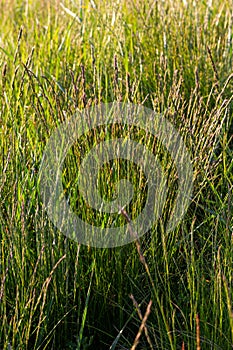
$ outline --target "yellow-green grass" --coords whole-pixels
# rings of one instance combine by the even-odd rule
[[[0,172],[1,298],[0,349],[131,349],[141,324],[140,316],[129,295],[133,295],[140,307],[143,316],[151,299],[152,305],[147,321],[148,338],[142,331],[138,348],[145,349],[175,349],[232,349],[233,333],[232,269],[233,265],[232,233],[233,228],[232,189],[233,184],[232,137],[233,10],[229,1],[132,1],[23,1],[3,0],[0,4],[0,144],[1,153]],[[67,238],[53,226],[42,207],[37,176],[46,142],[59,124],[87,106],[113,101],[141,104],[163,114],[179,130],[191,154],[194,172],[194,190],[191,204],[186,214],[174,231],[167,233],[165,227],[177,190],[174,168],[172,171],[166,207],[160,221],[141,239],[140,248],[133,243],[115,249],[100,249],[83,246]],[[71,185],[82,157],[103,134],[102,128],[79,139],[65,159],[63,185],[69,194],[73,209],[79,199]],[[89,222],[99,219],[106,225],[110,219],[108,215],[98,218],[83,205],[80,215]],[[132,136],[153,150],[155,139],[146,137],[143,131],[135,129]],[[137,169],[133,164],[129,172],[136,189],[140,180]],[[141,191],[138,206],[132,206],[130,216],[136,216],[147,192]],[[105,194],[111,198],[119,173],[110,178],[110,186]],[[113,138],[126,131],[116,126],[109,134]],[[118,165],[123,176],[128,170],[129,163],[123,162]],[[171,166],[171,161],[168,154],[164,165]],[[159,152],[166,155],[166,150],[160,145]],[[106,164],[105,175],[110,170]]]

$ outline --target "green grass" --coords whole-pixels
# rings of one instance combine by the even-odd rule
[[[132,349],[150,299],[152,303],[146,324],[148,333],[142,332],[138,349],[232,349],[233,339],[233,210],[232,206],[233,172],[233,116],[232,96],[233,86],[232,64],[233,28],[232,6],[227,0],[209,2],[175,1],[104,1],[70,1],[35,1],[3,0],[0,4],[0,144],[1,151],[0,172],[0,233],[1,237],[0,332],[0,349],[43,349]],[[169,193],[163,215],[150,231],[135,243],[112,249],[100,249],[81,245],[65,236],[55,228],[43,209],[39,191],[38,173],[46,143],[58,125],[83,108],[112,101],[140,104],[164,115],[179,130],[190,152],[194,171],[194,190],[191,204],[185,216],[173,231],[167,233],[165,228],[177,191],[176,170],[164,146],[153,137],[138,129],[127,130],[118,124],[109,129],[97,128],[77,141],[68,154],[64,163],[63,184],[72,206],[84,220],[106,227],[116,219],[119,225],[127,221],[125,216],[100,215],[84,205],[76,191],[76,174],[83,157],[97,141],[127,135],[144,144],[153,151],[157,150],[169,177]],[[129,176],[136,192],[133,204],[126,209],[130,217],[136,217],[142,208],[146,194],[146,179],[137,167],[124,160],[104,165],[101,194],[110,200],[114,195],[114,183],[124,176]],[[136,307],[130,297],[131,293],[137,303]]]

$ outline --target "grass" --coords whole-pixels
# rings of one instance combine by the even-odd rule
[[[227,0],[202,2],[180,1],[92,1],[35,1],[3,0],[0,4],[0,142],[1,151],[0,174],[1,298],[0,349],[70,349],[74,350],[89,349],[233,349],[233,293],[232,284],[233,252],[232,191],[233,185],[232,136],[233,132],[232,100],[233,77],[232,73],[233,17],[231,4]],[[150,231],[134,243],[111,249],[100,249],[82,245],[66,237],[56,229],[43,209],[38,186],[38,173],[44,149],[49,138],[58,125],[82,108],[112,101],[140,104],[164,115],[177,129],[185,141],[191,155],[194,172],[194,188],[192,201],[185,216],[173,231],[167,233],[165,227],[177,193],[176,170],[165,147],[151,135],[137,129],[128,130],[119,125],[94,130],[77,141],[66,157],[63,170],[63,185],[72,206],[84,220],[105,226],[116,219],[119,225],[137,216],[143,205],[146,194],[146,178],[136,166],[124,161],[106,164],[102,175],[102,194],[109,200],[114,194],[114,184],[122,177],[129,176],[136,192],[133,204],[126,208],[128,213],[114,217],[106,214],[102,216],[85,206],[76,190],[76,174],[82,159],[98,141],[127,135],[154,151],[158,150],[163,166],[169,177],[169,193],[163,215]]]

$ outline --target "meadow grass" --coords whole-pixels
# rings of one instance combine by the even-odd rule
[[[1,271],[0,298],[1,302],[0,349],[43,349],[187,349],[232,349],[233,339],[233,221],[232,196],[233,180],[232,141],[233,121],[232,93],[233,83],[233,10],[229,1],[143,1],[75,1],[69,0],[35,1],[3,0],[0,4],[0,136],[1,157],[0,168],[0,199]],[[122,247],[107,249],[100,249],[82,245],[64,236],[50,221],[42,205],[38,183],[38,173],[46,143],[56,127],[77,111],[93,105],[113,101],[140,104],[164,115],[176,128],[182,136],[191,155],[194,172],[194,188],[192,201],[185,216],[173,231],[166,233],[166,226],[177,191],[176,170],[165,147],[151,135],[137,129],[127,130],[120,125],[96,129],[83,136],[71,149],[64,162],[63,185],[72,207],[84,220],[106,227],[116,220],[120,225],[137,216],[143,206],[146,194],[146,179],[137,167],[125,161],[113,162],[104,166],[102,176],[102,195],[111,199],[114,195],[114,184],[122,177],[128,176],[134,185],[135,195],[133,204],[118,216],[100,215],[85,205],[76,190],[76,175],[82,159],[95,143],[105,139],[128,135],[153,151],[157,150],[169,177],[169,194],[162,217],[141,239]]]

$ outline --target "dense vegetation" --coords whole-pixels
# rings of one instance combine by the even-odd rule
[[[1,279],[0,292],[0,349],[43,349],[134,349],[137,344],[137,349],[232,349],[233,339],[233,209],[232,205],[233,171],[233,115],[232,95],[233,81],[233,8],[228,0],[196,1],[117,0],[109,2],[105,0],[79,1],[66,0],[62,1],[2,0],[0,4],[0,192]],[[177,182],[171,176],[169,193],[163,215],[150,231],[139,240],[122,247],[103,249],[81,245],[63,235],[50,221],[42,205],[38,183],[38,173],[46,143],[57,126],[76,112],[89,106],[113,101],[129,102],[147,107],[165,115],[181,134],[191,155],[194,172],[194,187],[192,201],[186,214],[174,230],[168,233],[164,227],[177,192]],[[63,182],[73,206],[82,199],[75,196],[73,180],[83,155],[97,141],[103,138],[105,129],[99,128],[78,140],[65,160]],[[110,198],[114,192],[114,183],[127,172],[135,185],[140,181],[145,184],[145,177],[139,178],[139,169],[134,165],[120,161],[110,165],[119,170],[114,177],[108,178]],[[110,218],[98,217],[89,209],[79,204],[80,215],[88,221],[102,220],[104,225]],[[134,129],[130,135],[153,149],[153,137],[146,138],[142,130]],[[128,215],[135,216],[143,204],[146,186],[139,195],[138,206],[128,207]],[[127,131],[116,125],[106,131],[112,138]],[[109,172],[109,165],[102,169],[105,177]],[[159,152],[167,154],[165,148],[160,144]],[[119,216],[121,221],[127,221],[127,214]],[[147,309],[146,327],[142,321]],[[140,334],[139,345],[134,339]],[[172,162],[167,155],[167,166]]]

